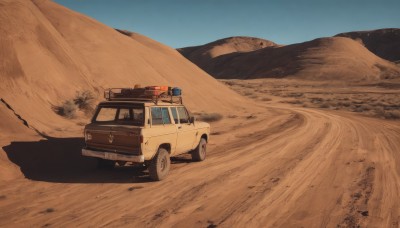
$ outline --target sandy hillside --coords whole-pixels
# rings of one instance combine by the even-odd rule
[[[134,40],[88,17],[77,13],[50,1],[41,1],[7,0],[2,2],[0,10],[0,28],[2,35],[0,39],[1,50],[0,58],[4,60],[0,65],[0,75],[2,82],[0,86],[1,98],[11,105],[16,112],[28,121],[30,125],[47,134],[58,134],[54,129],[63,131],[71,129],[71,121],[55,114],[52,108],[74,97],[77,91],[90,90],[102,97],[102,88],[111,87],[132,87],[137,83],[143,85],[161,84],[179,86],[183,89],[188,107],[198,111],[206,111],[223,112],[238,106],[244,99],[225,87],[184,58],[175,50],[145,37],[141,36],[140,40]]]
[[[211,59],[202,68],[211,75],[217,78],[227,79],[270,78],[294,77],[303,79],[322,80],[373,80],[398,77],[400,74],[400,69],[394,64],[376,56],[359,43],[347,38],[336,37],[334,38],[322,38],[302,43],[289,45],[281,47],[273,46],[249,52],[242,53],[236,52],[219,56]]]
[[[347,37],[355,40],[361,43],[374,54],[384,59],[395,62],[400,60],[400,29],[396,28],[389,28],[387,29],[382,29],[367,31],[357,31],[337,34],[336,37]]]
[[[237,37],[231,37],[218,40],[213,42],[198,46],[189,47],[181,48],[177,49],[181,54],[200,67],[200,68],[205,69],[210,63],[213,59],[219,56],[238,52],[240,53],[245,52],[249,52],[257,50],[268,47],[273,47],[278,45],[271,41],[263,39],[252,37],[247,37],[239,36]]]

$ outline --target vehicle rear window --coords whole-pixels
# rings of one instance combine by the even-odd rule
[[[152,120],[152,124],[155,125],[170,124],[171,122],[170,116],[169,115],[168,108],[164,107],[152,107],[151,110]]]
[[[105,108],[105,107],[100,109],[97,116],[96,121],[102,122],[107,121],[114,121],[115,119],[116,114],[118,110],[119,109],[113,108]]]
[[[144,112],[143,107],[99,107],[94,119],[94,122],[102,122],[110,124],[117,124],[115,125],[121,124],[126,125],[143,126],[144,121]]]

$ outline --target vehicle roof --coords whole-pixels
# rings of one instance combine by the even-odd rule
[[[130,105],[128,104],[136,105],[153,106],[183,106],[185,105],[181,104],[166,102],[158,102],[157,104],[151,101],[103,101],[98,104],[100,105],[109,105],[107,104],[114,105]]]

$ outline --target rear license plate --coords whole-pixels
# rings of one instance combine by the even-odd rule
[[[116,158],[115,154],[111,153],[108,153],[106,151],[104,155],[105,159],[110,160],[115,160],[115,156]]]

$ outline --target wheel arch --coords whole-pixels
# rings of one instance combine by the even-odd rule
[[[205,133],[201,135],[200,140],[202,139],[202,138],[206,140],[207,143],[208,141],[208,135]]]
[[[167,150],[168,153],[171,154],[171,143],[162,143],[162,145],[161,143],[157,149],[157,151],[161,148],[162,148],[166,150]]]

